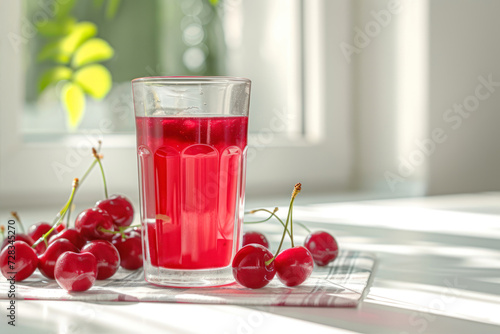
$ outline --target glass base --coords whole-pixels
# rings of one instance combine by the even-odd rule
[[[212,287],[228,285],[235,282],[232,272],[232,267],[228,266],[223,268],[192,270],[185,270],[169,269],[145,265],[145,280],[149,283],[160,286],[171,287]]]

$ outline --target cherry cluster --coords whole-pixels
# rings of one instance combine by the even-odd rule
[[[338,245],[334,237],[326,231],[320,231],[310,232],[306,226],[301,225],[309,231],[303,246],[295,246],[293,239],[293,203],[295,198],[301,190],[301,184],[297,182],[292,193],[286,224],[276,215],[277,207],[273,212],[266,209],[253,210],[249,213],[264,211],[270,214],[269,218],[264,220],[250,223],[262,223],[274,217],[283,225],[284,231],[277,251],[274,257],[269,248],[269,243],[264,234],[256,231],[250,231],[243,234],[243,246],[237,253],[232,261],[233,274],[237,282],[246,287],[255,289],[264,287],[277,275],[280,281],[287,286],[292,287],[302,284],[311,274],[315,264],[319,266],[326,266],[338,256]],[[292,247],[280,252],[286,233],[290,238]]]
[[[52,225],[44,222],[30,226],[27,233],[17,233],[4,239],[1,247],[0,258],[0,269],[4,277],[17,281],[21,281],[31,276],[37,268],[47,279],[55,279],[59,286],[71,292],[76,291],[85,291],[92,287],[96,280],[103,280],[109,278],[115,274],[120,266],[129,270],[134,270],[142,267],[143,263],[141,235],[140,229],[131,225],[134,215],[134,209],[129,199],[122,195],[113,195],[108,197],[106,183],[101,162],[102,156],[93,148],[94,161],[82,179],[83,181],[95,164],[99,164],[102,174],[106,198],[97,202],[94,207],[82,211],[75,219],[74,227],[70,227],[70,217],[74,196],[82,181],[78,179],[73,180],[72,192],[68,201],[57,215]],[[22,224],[17,213],[13,214],[22,229]],[[62,222],[67,217],[66,224]]]

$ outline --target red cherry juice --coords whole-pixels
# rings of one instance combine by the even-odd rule
[[[136,117],[137,140],[141,194],[141,211],[145,242],[145,251],[149,253],[149,261],[153,266],[171,269],[198,269],[221,268],[229,266],[233,255],[238,249],[243,210],[248,116],[214,117],[173,117]]]

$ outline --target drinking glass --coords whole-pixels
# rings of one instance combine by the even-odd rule
[[[132,85],[136,124],[141,216],[145,280],[155,285],[179,287],[217,286],[233,283],[231,262],[240,246],[244,206],[245,177],[250,86],[250,80],[236,77],[147,77],[132,80]]]

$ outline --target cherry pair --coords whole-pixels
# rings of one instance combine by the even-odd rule
[[[268,249],[268,245],[266,237],[258,232],[252,232],[248,238],[243,237],[244,246],[236,255],[233,261],[233,273],[237,281],[244,286],[255,289],[260,288],[266,285],[272,280],[276,273],[278,273],[278,277],[282,283],[288,286],[295,286],[299,285],[309,277],[313,269],[314,264],[321,266],[325,266],[336,258],[338,254],[338,246],[333,236],[324,231],[316,231],[307,236],[305,242],[305,247],[299,246],[294,247],[284,250],[272,261],[273,255]]]
[[[295,286],[301,284],[309,277],[313,270],[314,264],[311,254],[305,247],[301,246],[294,247],[293,236],[293,227],[292,218],[293,204],[296,197],[301,192],[301,184],[297,183],[294,188],[291,199],[287,218],[280,244],[275,256],[265,247],[259,244],[249,244],[240,249],[235,256],[232,263],[233,275],[238,283],[246,287],[253,288],[260,288],[265,286],[273,279],[276,274],[282,283],[288,286]],[[290,235],[292,247],[280,252],[284,239],[288,231],[288,225],[290,222]],[[260,242],[263,238],[255,238]]]
[[[81,253],[88,252],[92,253],[96,257],[98,264],[98,274],[97,279],[106,279],[112,276],[118,269],[120,262],[120,257],[117,249],[110,242],[102,240],[95,240],[88,243],[79,250],[75,245],[68,240],[62,238],[56,240],[49,245],[45,253],[39,256],[39,262],[38,267],[41,273],[48,278],[54,279],[55,275],[54,271],[57,260],[63,253],[68,252]]]
[[[264,287],[273,279],[276,273],[282,283],[290,287],[302,284],[312,273],[314,266],[313,260],[311,254],[305,247],[301,246],[292,247],[282,251],[275,258],[268,249],[261,245],[257,244],[249,244],[240,249],[232,262],[233,274],[237,282],[246,287],[254,289]]]
[[[314,265],[325,266],[336,258],[338,254],[338,245],[334,237],[324,231],[318,231],[308,234],[303,246],[294,246],[293,235],[293,203],[296,197],[301,190],[301,184],[297,183],[294,188],[290,202],[286,224],[275,214],[277,208],[272,212],[265,209],[254,210],[250,212],[265,211],[271,214],[269,218],[259,222],[267,221],[273,216],[277,218],[284,227],[282,238],[275,256],[268,250],[269,243],[264,235],[258,232],[246,232],[243,236],[243,247],[236,254],[232,264],[234,278],[243,286],[251,288],[260,288],[266,285],[277,275],[281,282],[290,287],[302,284],[312,273]],[[292,247],[279,252],[287,232],[290,236]],[[290,230],[287,229],[290,222]]]
[[[83,291],[90,289],[96,280],[103,280],[108,278],[115,274],[118,269],[120,263],[120,259],[118,251],[109,241],[101,240],[95,240],[86,244],[79,252],[70,242],[65,239],[59,239],[50,245],[40,259],[39,270],[45,275],[50,278],[55,278],[59,286],[70,292]],[[47,276],[47,266],[51,271]]]

